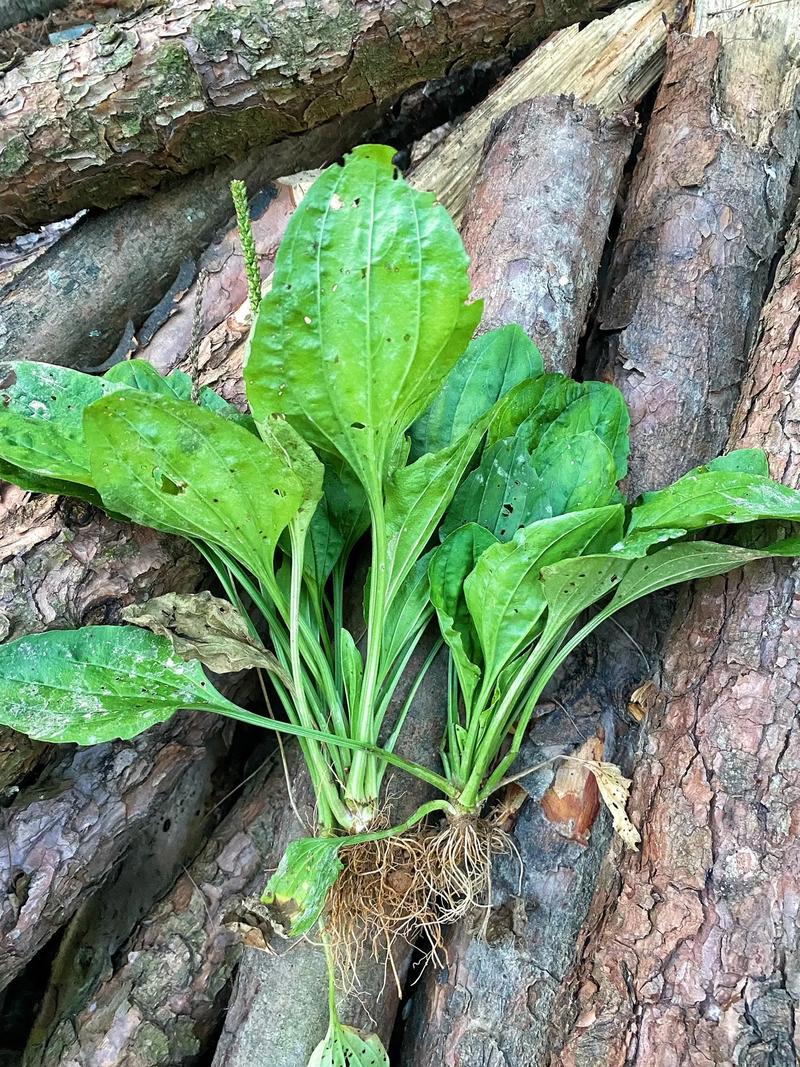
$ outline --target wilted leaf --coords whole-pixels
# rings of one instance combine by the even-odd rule
[[[274,673],[287,688],[291,688],[291,680],[275,657],[256,639],[238,609],[227,601],[205,591],[195,594],[169,593],[126,608],[121,613],[124,620],[168,638],[177,654],[185,659],[198,659],[211,670],[220,674],[258,667]]]
[[[298,839],[288,845],[277,870],[270,878],[261,900],[270,910],[270,916],[277,930],[287,936],[299,936],[309,932],[322,914],[328,893],[344,866],[338,856],[339,849],[347,840],[343,838],[312,837]]]
[[[631,784],[631,780],[624,777],[617,765],[607,762],[588,760],[576,760],[591,771],[595,778],[601,796],[612,816],[614,829],[628,848],[636,852],[642,836],[627,816],[626,808]]]

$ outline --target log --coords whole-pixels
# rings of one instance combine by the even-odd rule
[[[35,785],[21,793],[3,815],[3,846],[0,850],[0,883],[7,888],[0,903],[0,933],[4,950],[0,962],[0,990],[6,986],[74,913],[83,900],[107,878],[141,829],[153,818],[164,818],[165,809],[191,764],[203,760],[223,726],[218,717],[181,714],[173,720],[128,743],[115,743],[78,750],[62,759]]]
[[[544,10],[539,0],[487,5],[479,0],[431,3],[423,11],[394,0],[348,0],[334,8],[274,3],[266,10],[253,0],[234,0],[223,9],[210,0],[175,0],[164,8],[97,30],[70,44],[57,45],[28,57],[0,83],[0,179],[0,241],[88,206],[109,208],[132,196],[149,194],[170,174],[186,174],[227,156],[234,158],[363,107],[390,102],[404,90],[474,59],[493,56],[515,45],[534,43],[559,27],[603,13],[600,0],[572,0]]]
[[[480,330],[487,330],[512,322],[519,324],[537,343],[550,369],[571,374],[612,216],[623,171],[633,143],[635,120],[633,114],[605,117],[598,108],[566,97],[539,97],[514,107],[495,123],[485,143],[484,158],[465,213],[462,234],[472,260],[471,275],[474,293],[486,300]]]
[[[301,136],[253,152],[240,162],[223,162],[211,170],[172,183],[148,198],[138,197],[113,210],[86,218],[0,292],[0,359],[26,358],[90,370],[104,363],[126,334],[134,336],[171,287],[179,293],[195,275],[195,261],[220,227],[230,228],[232,216],[229,182],[234,177],[245,180],[253,194],[273,179],[308,166],[322,166],[359,141],[377,121],[378,109],[369,106],[335,122],[329,122]],[[202,266],[213,272],[217,267],[212,254]]]
[[[601,364],[626,397],[635,427],[629,495],[667,483],[671,458],[658,439],[665,419],[683,425],[685,468],[698,464],[723,444],[791,196],[790,178],[797,158],[800,124],[797,107],[800,10],[796,0],[744,10],[738,3],[698,3],[693,32],[670,37],[668,67],[656,100],[641,159],[636,168],[610,270],[608,290],[600,308]],[[701,364],[707,368],[700,383],[688,369]]]
[[[241,955],[244,939],[264,939],[257,925],[246,930],[240,904],[243,896],[260,893],[271,857],[283,846],[278,836],[287,801],[283,770],[271,759],[263,763],[235,805],[214,830],[201,853],[145,917],[127,943],[105,964],[102,984],[83,990],[83,1003],[59,1020],[34,1048],[32,1041],[25,1053],[27,1067],[98,1067],[101,1062],[116,1067],[136,1067],[146,1062],[152,1067],[181,1067],[195,1062],[217,1028],[234,968]],[[293,746],[286,746],[288,766],[293,778],[300,762]]]
[[[630,811],[644,838],[640,856],[624,856],[611,852],[581,940],[579,962],[570,984],[577,997],[556,1027],[561,1041],[553,1044],[553,1061],[568,1067],[644,1067],[653,1064],[794,1064],[797,1050],[798,964],[797,898],[800,849],[795,829],[800,811],[800,732],[797,725],[798,565],[788,560],[753,566],[727,577],[696,584],[683,599],[667,646],[658,699],[634,781]],[[769,452],[772,475],[796,487],[800,482],[798,435],[800,350],[800,217],[795,222],[761,321],[758,341],[735,416],[729,447],[763,447]]]

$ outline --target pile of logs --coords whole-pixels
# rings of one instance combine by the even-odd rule
[[[249,312],[239,244],[228,220],[228,179],[247,179],[265,286],[287,222],[313,169],[372,134],[406,89],[504,53],[518,62],[482,101],[434,136],[409,178],[435,194],[457,220],[472,261],[473,290],[487,305],[481,329],[516,321],[536,340],[550,369],[614,382],[633,413],[629,496],[662,484],[729,447],[764,446],[776,478],[800,485],[800,219],[793,176],[800,161],[800,1],[697,0],[687,13],[670,0],[639,0],[611,11],[593,0],[544,5],[527,0],[271,4],[268,19],[254,0],[175,0],[125,21],[31,55],[0,79],[0,238],[6,240],[86,208],[93,209],[0,293],[0,354],[92,369],[135,355],[165,372],[180,366],[240,405]],[[403,1067],[794,1064],[800,981],[800,730],[796,724],[800,572],[789,560],[768,562],[640,607],[604,626],[562,676],[526,739],[527,764],[563,752],[620,763],[635,779],[629,813],[644,838],[640,854],[623,853],[601,812],[594,779],[576,764],[541,770],[508,790],[523,874],[510,856],[497,860],[490,916],[449,930],[446,965],[419,973],[411,953],[395,962],[407,988],[403,1004],[380,966],[364,971],[362,995],[342,1001],[343,1020],[377,1029]],[[217,722],[186,713],[131,742],[58,750],[0,730],[0,1062],[35,1067],[304,1067],[328,1022],[322,951],[308,941],[286,949],[251,902],[299,825],[288,806],[282,761]],[[196,591],[208,579],[201,561],[182,541],[109,519],[88,505],[3,488],[0,497],[0,639],[51,628],[118,620],[121,608],[167,591]],[[408,745],[434,751],[440,675],[434,669],[416,699]],[[293,749],[286,749],[296,804],[311,804]],[[227,679],[245,701],[247,681]]]

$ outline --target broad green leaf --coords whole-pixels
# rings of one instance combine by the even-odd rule
[[[85,745],[134,737],[156,723],[165,721],[181,708],[204,707],[212,710],[224,702],[206,677],[199,661],[186,662],[175,655],[171,643],[165,638],[134,626],[92,626],[70,631],[52,631],[25,637],[0,646],[0,723],[36,739],[55,743],[70,742]]]
[[[263,668],[276,675],[287,688],[291,690],[291,680],[273,654],[264,648],[236,607],[229,602],[204,591],[196,594],[169,593],[123,609],[122,618],[126,621],[166,637],[171,643],[175,653],[183,659],[197,659],[208,668],[218,674],[230,673],[250,668]]]
[[[262,300],[245,371],[248,399],[257,421],[275,412],[284,413],[314,448],[343,458],[373,492],[406,429],[430,403],[464,350],[480,318],[481,304],[465,305],[469,295],[468,261],[455,225],[431,194],[414,190],[402,180],[392,162],[392,148],[367,144],[353,151],[343,167],[331,166],[316,180],[291,219],[277,255],[271,292]]]
[[[322,590],[335,565],[340,558],[345,546],[345,538],[334,523],[327,494],[324,493],[316,509],[310,523],[303,560],[306,576],[317,590]]]
[[[428,568],[433,553],[429,552],[418,559],[396,593],[386,614],[383,628],[382,651],[384,670],[388,670],[410,640],[424,628],[432,614],[432,608],[429,591]]]
[[[531,640],[540,628],[546,603],[540,578],[542,568],[566,558],[608,551],[619,538],[623,519],[623,505],[612,505],[542,520],[519,530],[511,542],[497,544],[485,550],[464,582],[464,595],[479,638],[486,667],[484,685],[491,684],[507,662]]]
[[[122,387],[115,383],[71,369],[36,362],[19,361],[0,363],[0,455],[7,465],[7,474],[15,468],[32,477],[89,487],[93,485],[87,457],[83,426],[83,415],[87,405]],[[30,483],[23,488],[35,488]]]
[[[363,1032],[342,1024],[333,1018],[325,1039],[315,1048],[307,1067],[389,1067],[389,1058],[377,1034],[368,1035]]]
[[[569,403],[583,395],[585,386],[561,374],[550,373],[525,380],[510,390],[498,406],[489,429],[488,441],[490,445],[505,438],[513,437],[518,434],[531,451],[536,447],[544,430],[565,408]]]
[[[616,467],[616,480],[622,479],[627,473],[630,419],[623,396],[614,386],[598,382],[581,383],[581,395],[567,404],[558,416],[548,424],[538,439],[528,439],[530,448],[547,449],[551,441],[571,438],[588,431],[594,432],[607,447],[613,456]]]
[[[88,486],[47,477],[24,470],[0,458],[0,480],[17,486],[24,490],[31,492],[54,495],[69,496],[86,501],[96,506],[101,506],[100,496]],[[0,453],[2,450],[2,443],[0,443]]]
[[[358,705],[363,676],[364,663],[361,655],[349,630],[342,628],[339,633],[339,644],[342,667],[342,674],[349,707],[353,711]]]
[[[186,373],[176,370],[164,377],[147,361],[139,359],[133,359],[115,364],[104,376],[105,380],[113,382],[143,391],[189,401],[192,399],[193,386],[191,378]],[[251,417],[242,413],[233,405],[221,397],[209,387],[202,387],[199,391],[197,399],[199,406],[238,423],[253,433],[257,433],[254,421]]]
[[[347,554],[366,531],[370,523],[369,508],[363,488],[354,474],[342,461],[326,458],[323,488],[329,517],[344,541],[343,553]]]
[[[430,598],[436,611],[442,636],[449,646],[467,709],[470,705],[479,678],[483,661],[477,634],[464,594],[464,580],[473,570],[481,554],[491,546],[498,543],[497,538],[482,526],[472,523],[453,531],[433,553],[428,571],[430,586]]]
[[[533,521],[551,516],[552,510],[540,477],[535,470],[533,461],[525,444],[520,438],[514,437],[500,441],[485,449],[479,466],[468,475],[458,489],[448,510],[441,528],[441,535],[444,539],[461,526],[473,522],[483,526],[502,541],[509,541],[519,528]]]
[[[387,600],[389,604],[433,534],[459,483],[483,435],[484,429],[480,422],[454,443],[441,451],[426,454],[409,466],[397,470],[388,481],[385,492],[385,511],[388,581]]]
[[[534,467],[540,479],[542,491],[548,502],[553,516],[573,511],[604,506],[615,501],[618,496],[616,485],[617,473],[614,459],[609,449],[592,430],[572,435],[568,433],[547,435],[534,454]]]
[[[458,439],[517,384],[543,374],[543,362],[537,347],[518,325],[511,324],[489,332],[474,339],[447,378],[439,394],[411,427],[412,455],[415,459],[426,453],[440,451]]]
[[[314,513],[323,494],[324,467],[312,449],[286,420],[275,415],[257,424],[260,435],[271,453],[283,460],[284,464],[295,476],[302,487],[302,499],[296,515],[292,518],[292,524],[297,528],[303,544]]]
[[[220,546],[241,561],[259,578],[271,574],[274,550],[281,532],[291,522],[304,500],[304,486],[284,460],[242,427],[184,401],[125,389],[94,404],[86,411],[85,426],[93,480],[107,507],[144,525],[188,536]]]
[[[541,582],[548,609],[545,631],[542,638],[545,642],[570,626],[583,611],[605,597],[620,582],[631,565],[630,561],[619,557],[607,555],[592,555],[564,560],[542,569]]]
[[[343,868],[338,852],[340,847],[347,842],[345,838],[314,837],[297,839],[288,845],[277,869],[269,880],[261,899],[270,910],[272,920],[278,929],[288,936],[300,936],[309,932],[321,916],[328,893]]]
[[[704,473],[688,474],[666,489],[644,494],[641,502],[631,510],[628,534],[656,529],[679,528],[685,531],[693,531],[720,524],[735,524],[770,519],[800,522],[800,492],[761,475],[733,470],[710,470]]]

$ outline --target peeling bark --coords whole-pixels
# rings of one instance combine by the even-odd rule
[[[90,370],[104,363],[126,334],[133,348],[149,334],[145,320],[173,286],[173,295],[184,291],[195,275],[195,260],[205,249],[215,232],[233,219],[229,183],[233,177],[244,179],[253,193],[269,181],[299,169],[323,165],[360,140],[377,121],[377,109],[367,108],[278,144],[252,152],[240,163],[226,161],[213,169],[173,183],[146,199],[139,197],[115,209],[83,220],[0,293],[0,358],[26,358]],[[230,255],[230,238],[225,238],[222,249],[205,254],[199,266],[213,272],[220,270],[220,252]]]
[[[625,165],[632,146],[635,124],[633,115],[605,119],[597,108],[563,97],[542,97],[516,106],[494,125],[485,145],[483,160],[464,215],[463,237],[471,257],[473,293],[487,301],[480,330],[488,330],[512,321],[519,324],[537,342],[549,369],[571,373]]]
[[[68,754],[35,785],[21,793],[3,815],[0,881],[4,891],[0,904],[0,934],[4,948],[0,964],[0,988],[4,987],[71,916],[84,898],[106,878],[142,826],[162,809],[189,766],[204,757],[206,748],[223,725],[216,716],[183,714],[130,742],[101,745]]]
[[[29,57],[7,74],[0,87],[0,179],[0,240],[89,206],[108,208],[131,196],[149,193],[170,173],[186,174],[225,156],[236,157],[360,108],[393,100],[405,89],[445,73],[451,66],[495,55],[515,45],[534,42],[563,25],[603,13],[599,0],[569,0],[553,5],[534,0],[489,4],[475,0],[432,1],[417,7],[390,0],[344,0],[334,8],[275,0],[265,8],[250,0],[238,0],[223,8],[208,0],[174,0],[170,6],[93,32],[80,40]]]
[[[571,982],[578,1001],[556,1024],[563,1041],[553,1044],[550,1062],[570,1067],[649,1067],[653,1063],[788,1067],[796,1062],[800,943],[796,908],[800,851],[796,829],[800,808],[800,733],[798,729],[797,654],[800,632],[797,610],[800,568],[788,560],[757,564],[730,576],[698,584],[683,598],[659,680],[660,695],[635,776],[630,811],[644,838],[641,855],[622,857],[612,850],[583,935],[579,964]],[[760,324],[760,336],[735,417],[730,446],[767,448],[773,476],[793,485],[800,485],[800,395],[797,376],[800,369],[800,222],[796,221]]]
[[[714,28],[720,36],[671,36],[668,63],[634,177],[610,271],[609,289],[598,316],[606,345],[601,361],[626,398],[635,428],[629,495],[667,483],[671,457],[658,438],[664,421],[682,424],[685,469],[700,463],[723,445],[791,195],[790,179],[800,144],[798,81],[800,5],[794,0],[767,8],[733,9],[728,23],[708,15],[697,29]],[[724,9],[725,3],[699,6]]]

